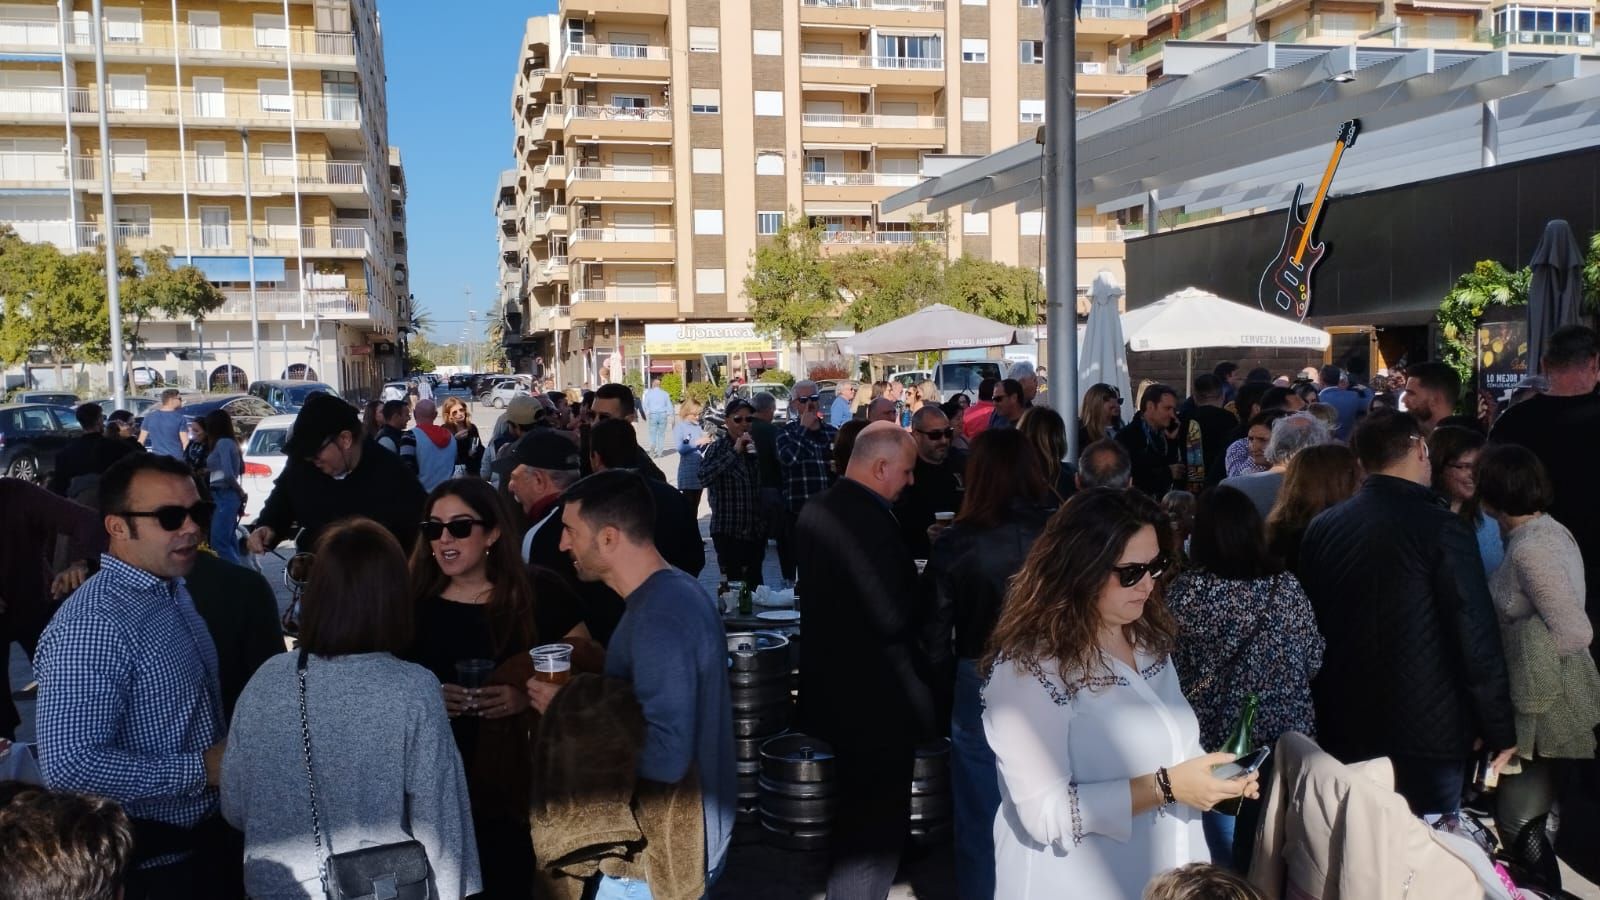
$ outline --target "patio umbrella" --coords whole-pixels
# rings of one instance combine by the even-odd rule
[[[1534,251],[1530,264],[1532,274],[1528,302],[1528,343],[1531,374],[1541,371],[1544,346],[1550,335],[1560,327],[1578,322],[1582,302],[1584,257],[1582,248],[1565,220],[1556,219],[1547,222],[1543,236]]]
[[[886,324],[872,328],[840,341],[838,346],[843,354],[858,356],[1000,346],[1015,344],[1016,329],[1012,326],[967,313],[943,304],[932,304]]]
[[[1122,324],[1118,307],[1124,292],[1108,271],[1102,270],[1096,277],[1091,288],[1091,303],[1087,326],[1083,335],[1079,360],[1080,376],[1080,387],[1101,383],[1115,387],[1123,398],[1131,395],[1131,384],[1127,362]]]
[[[1120,320],[1130,349],[1136,351],[1187,350],[1185,392],[1193,386],[1193,353],[1195,349],[1217,347],[1286,347],[1325,350],[1331,342],[1328,333],[1286,317],[1266,313],[1258,308],[1233,302],[1194,287],[1187,287],[1149,305],[1125,313]]]

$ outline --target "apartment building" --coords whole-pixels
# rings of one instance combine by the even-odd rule
[[[111,146],[102,147],[97,127],[102,99],[97,87],[90,0],[0,3],[0,219],[26,239],[53,242],[65,250],[98,250],[111,240],[135,253],[162,246],[201,269],[228,296],[225,305],[200,322],[158,321],[144,326],[135,364],[148,377],[189,387],[222,389],[254,380],[286,377],[322,380],[348,394],[370,391],[402,366],[395,349],[398,325],[407,317],[404,179],[399,152],[388,146],[383,49],[375,0],[303,0],[253,3],[228,0],[111,0],[104,6],[105,104]],[[258,318],[263,371],[253,371],[252,307]],[[110,167],[114,210],[106,217],[102,180]],[[102,371],[85,388],[97,392],[109,386]]]
[[[1010,210],[930,216],[918,208],[885,214],[880,201],[918,180],[926,160],[943,154],[984,155],[1030,139],[1044,121],[1043,10],[1038,0],[564,0],[557,14],[529,19],[514,81],[515,167],[501,174],[497,197],[502,303],[522,327],[521,353],[565,362],[564,378],[583,377],[620,343],[629,359],[638,359],[650,323],[737,322],[749,313],[741,289],[752,251],[793,210],[825,228],[825,253],[898,246],[923,236],[943,243],[951,257],[967,254],[1042,269],[1043,214]],[[1086,112],[1140,92],[1161,74],[1162,48],[1169,38],[1341,42],[1477,44],[1535,43],[1580,48],[1590,44],[1590,0],[1560,0],[1570,11],[1490,6],[1496,0],[1084,0],[1078,25],[1076,84],[1079,108]],[[1079,211],[1079,292],[1104,268],[1121,278],[1124,240],[1146,232],[1142,207]]]

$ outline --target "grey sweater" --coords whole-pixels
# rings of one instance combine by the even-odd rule
[[[307,701],[324,852],[342,852],[415,838],[425,846],[431,869],[433,897],[459,898],[480,890],[481,880],[466,783],[436,678],[426,669],[382,653],[310,658],[307,674]],[[245,834],[245,890],[253,899],[322,897],[313,832],[299,715],[295,653],[284,653],[265,662],[247,684],[234,712],[222,768],[221,801],[223,816]]]
[[[1592,625],[1585,606],[1586,588],[1582,556],[1571,533],[1550,515],[1542,515],[1525,523],[1511,532],[1507,541],[1505,560],[1489,579],[1489,585],[1502,625],[1509,626],[1536,613],[1543,619],[1554,640],[1557,653],[1564,656],[1587,649],[1593,638]]]

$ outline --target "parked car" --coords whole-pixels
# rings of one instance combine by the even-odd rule
[[[480,403],[487,404],[494,389],[509,382],[516,382],[517,380],[514,376],[496,375],[483,378],[474,393],[476,400]]]
[[[141,421],[146,412],[160,403],[157,399],[147,397],[125,396],[123,404],[119,407],[114,398],[107,398],[85,401],[98,404],[107,416],[119,409],[123,409],[133,414],[136,422]]]
[[[384,402],[395,400],[407,400],[409,396],[409,383],[404,381],[384,383],[379,399]]]
[[[292,380],[267,380],[254,382],[248,388],[248,393],[266,402],[279,412],[285,414],[298,413],[309,395],[316,392],[337,394],[330,385],[319,382]]]
[[[83,433],[69,407],[32,403],[11,403],[0,405],[0,474],[44,485],[53,473],[57,456],[73,438]]]
[[[247,524],[254,521],[260,514],[277,478],[281,475],[288,461],[284,448],[296,417],[292,415],[271,415],[258,421],[248,441],[242,442],[244,467],[241,486],[246,496],[243,521]]]
[[[25,391],[17,394],[12,402],[75,407],[81,402],[75,393],[60,391]]]
[[[773,420],[779,422],[788,421],[789,415],[789,401],[790,389],[784,384],[777,382],[756,382],[750,384],[740,385],[734,390],[737,395],[751,401],[757,393],[768,393],[773,395],[776,401],[776,409]]]
[[[234,423],[237,438],[242,448],[251,437],[260,422],[266,418],[279,415],[278,409],[253,394],[234,394],[220,397],[209,397],[197,399],[192,402],[187,399],[179,411],[183,413],[186,422],[201,418],[219,408],[227,411]]]
[[[897,373],[890,378],[908,388],[926,380],[933,380],[940,391],[943,398],[948,399],[958,392],[966,392],[972,400],[976,400],[978,387],[987,378],[1005,378],[1012,364],[1005,360],[964,360],[938,363],[934,370],[914,370]]]
[[[508,405],[511,399],[517,396],[531,396],[531,391],[526,384],[515,378],[508,378],[495,384],[482,402],[491,407],[503,409]]]

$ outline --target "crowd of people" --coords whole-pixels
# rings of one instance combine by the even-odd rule
[[[1487,802],[1514,878],[1547,889],[1559,886],[1556,850],[1586,842],[1556,810],[1592,785],[1600,700],[1589,598],[1600,541],[1586,450],[1600,434],[1600,339],[1577,325],[1555,331],[1541,357],[1546,381],[1485,429],[1453,413],[1462,389],[1452,368],[1425,362],[1374,392],[1332,366],[1283,381],[1225,363],[1180,391],[1148,383],[1127,420],[1116,387],[1090,386],[1073,424],[1041,404],[1030,367],[943,401],[936,388],[843,384],[825,413],[817,383],[796,382],[783,423],[769,394],[728,399],[720,428],[705,428],[694,405],[608,383],[590,394],[517,396],[486,440],[463,407],[392,400],[364,413],[327,394],[309,397],[284,448],[290,460],[244,542],[256,554],[289,540],[313,556],[293,651],[284,652],[270,589],[217,545],[233,541],[230,424],[208,418],[175,455],[83,441],[95,510],[29,485],[0,480],[0,516],[7,533],[0,587],[12,636],[33,628],[39,765],[48,789],[0,793],[0,831],[41,850],[0,854],[0,878],[60,879],[47,854],[88,853],[133,897],[316,897],[325,878],[360,878],[352,853],[393,859],[383,891],[423,883],[436,896],[702,897],[724,872],[735,821],[735,751],[721,604],[698,578],[708,560],[695,517],[705,496],[720,581],[760,585],[769,542],[803,615],[796,728],[833,746],[836,766],[827,894],[836,900],[887,897],[906,847],[910,783],[919,743],[950,738],[956,892],[963,898],[1097,897],[1277,895],[1301,873],[1283,851],[1284,808],[1269,797],[1311,768],[1298,740],[1340,764],[1385,759],[1385,778],[1417,826],[1460,831],[1467,805]],[[1243,715],[1250,743],[1291,749],[1241,774],[1219,771]],[[36,823],[48,815],[85,823],[67,839]],[[1397,833],[1382,851],[1402,860],[1423,851]],[[679,454],[675,486],[652,460]]]

